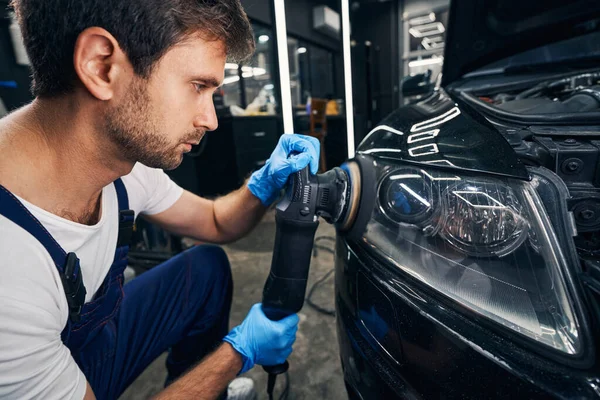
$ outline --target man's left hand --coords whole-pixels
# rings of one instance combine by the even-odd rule
[[[262,201],[263,205],[268,206],[276,200],[282,188],[284,188],[289,176],[301,170],[310,164],[311,174],[316,174],[318,170],[320,151],[320,142],[315,138],[297,134],[283,134],[280,139],[278,145],[265,165],[259,170],[253,173],[248,183],[248,187],[252,194]]]

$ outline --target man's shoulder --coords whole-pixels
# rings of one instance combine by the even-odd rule
[[[31,247],[31,245],[36,243],[43,248],[43,247],[35,237],[26,230],[14,222],[3,215],[0,215],[0,237],[2,238],[0,241],[0,248],[6,251],[8,251],[17,247]]]
[[[131,207],[136,213],[155,214],[163,211],[172,206],[181,195],[183,191],[162,169],[152,168],[137,162],[130,174],[123,177],[123,181],[127,190]]]
[[[15,223],[2,215],[0,215],[0,261],[0,275],[2,275],[2,282],[10,282],[10,277],[19,278],[33,278],[36,280],[46,279],[55,280],[54,277],[59,277],[52,259],[50,255],[39,241],[35,237]]]

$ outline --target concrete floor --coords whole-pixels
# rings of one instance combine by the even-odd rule
[[[321,314],[306,305],[299,314],[300,323],[294,350],[289,360],[290,391],[288,400],[347,399],[339,358],[334,317]],[[275,234],[274,212],[270,212],[256,229],[244,239],[224,247],[230,259],[234,280],[234,292],[230,323],[230,328],[239,325],[252,305],[261,300],[263,286],[269,271]],[[122,400],[132,400],[147,399],[161,390],[166,374],[164,353],[140,376],[120,398]],[[333,268],[333,255],[325,251],[318,251],[317,256],[312,259],[308,289],[317,280]],[[333,293],[333,275],[315,293],[313,299],[317,304],[330,309],[334,308]],[[255,382],[259,400],[266,399],[266,375],[259,365],[244,375],[252,378]],[[322,220],[315,237],[335,237],[335,230]],[[279,377],[275,391],[275,398],[278,398],[286,379]],[[329,240],[319,240],[319,244],[333,249],[333,242]]]

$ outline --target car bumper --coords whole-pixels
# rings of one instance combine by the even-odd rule
[[[359,246],[351,245],[339,236],[336,247],[336,300],[338,339],[345,380],[350,399],[367,399],[492,398],[522,398],[533,399],[564,398],[593,398],[600,395],[600,379],[593,372],[576,370],[556,364],[518,347],[506,338],[482,327],[476,317],[468,318],[447,307],[401,278],[388,267],[371,257]],[[383,317],[378,322],[372,318],[365,320],[364,311]]]

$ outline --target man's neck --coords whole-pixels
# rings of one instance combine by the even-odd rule
[[[100,195],[103,187],[131,171],[133,163],[118,159],[116,149],[105,137],[98,132],[92,112],[87,114],[79,105],[81,100],[74,97],[68,98],[37,100],[0,120],[0,152],[3,156],[0,160],[0,183],[13,193],[38,206],[52,213],[79,223],[92,224],[99,219]]]

